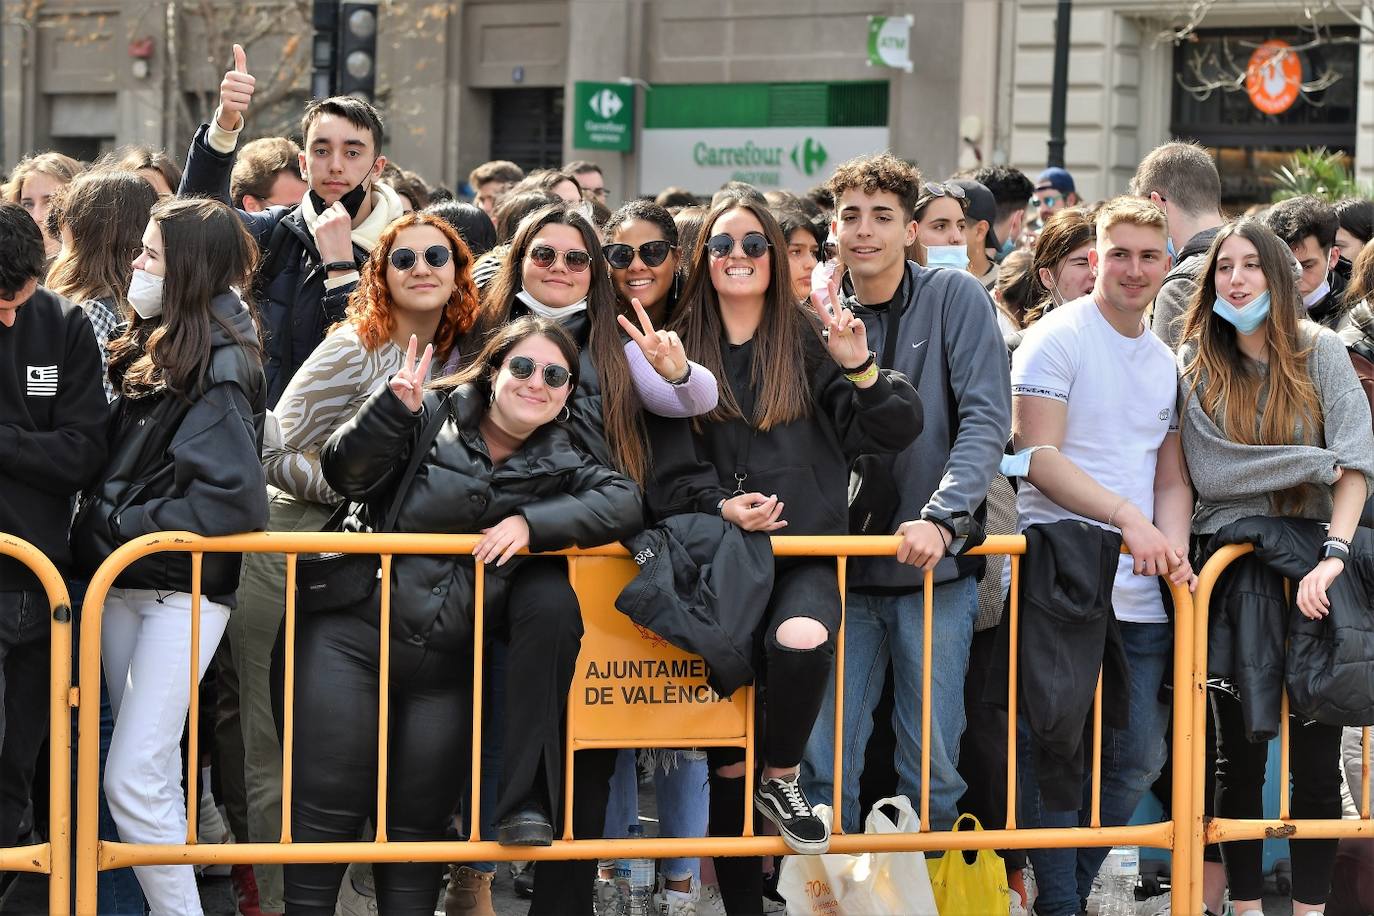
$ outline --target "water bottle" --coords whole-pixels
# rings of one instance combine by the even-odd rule
[[[1135,916],[1135,889],[1139,872],[1139,853],[1136,847],[1119,846],[1112,849],[1104,861],[1099,873],[1100,889],[1098,916]]]
[[[655,887],[656,868],[654,860],[647,858],[617,859],[615,873],[615,881],[622,900],[622,912],[629,916],[653,916],[653,894]],[[637,823],[629,826],[627,833],[630,839],[643,839],[643,828]]]

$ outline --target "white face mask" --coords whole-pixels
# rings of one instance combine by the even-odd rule
[[[577,302],[561,308],[546,306],[525,290],[521,290],[516,293],[516,298],[527,306],[531,312],[542,317],[557,321],[565,321],[588,308],[586,298]]]
[[[963,245],[944,245],[940,246],[926,246],[927,258],[926,267],[944,267],[964,271],[968,270],[969,262],[967,247]]]
[[[141,319],[149,319],[161,315],[163,310],[164,278],[150,273],[142,269],[135,268],[127,295],[130,305]]]

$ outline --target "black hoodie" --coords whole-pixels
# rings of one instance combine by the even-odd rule
[[[106,457],[105,428],[108,412],[101,384],[101,355],[83,309],[40,287],[29,301],[18,308],[13,326],[0,325],[0,477],[0,530],[32,543],[65,574],[70,564],[67,536],[73,498],[95,477]],[[38,582],[22,563],[0,556],[0,591],[38,588]]]
[[[121,395],[114,404],[109,437],[110,457],[96,485],[87,492],[72,532],[77,564],[88,574],[117,546],[147,533],[183,530],[211,537],[264,529],[268,513],[265,478],[260,456],[267,386],[260,357],[241,342],[255,340],[256,332],[250,313],[235,294],[226,292],[215,297],[210,308],[231,330],[211,322],[212,352],[202,391],[188,403],[163,390],[134,400]],[[189,553],[161,553],[136,562],[115,580],[119,587],[190,591]],[[233,607],[242,555],[206,553],[203,562],[203,591],[209,599]]]

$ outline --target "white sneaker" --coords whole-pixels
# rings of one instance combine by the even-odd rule
[[[659,889],[654,896],[655,911],[661,916],[698,916],[698,903],[701,897],[702,889],[697,879],[692,878],[690,892],[683,892],[666,888],[660,878]]]
[[[697,903],[697,916],[728,916],[717,885],[703,885],[700,889],[699,899]]]
[[[336,906],[335,916],[378,916],[379,911],[375,892],[369,888],[355,885],[350,875],[346,873],[342,882]]]

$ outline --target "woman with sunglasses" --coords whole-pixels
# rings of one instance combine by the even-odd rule
[[[859,452],[897,452],[919,435],[922,414],[917,393],[901,374],[879,369],[867,346],[864,326],[847,308],[834,315],[818,303],[814,315],[795,304],[780,227],[762,203],[731,197],[713,208],[705,221],[707,241],[696,250],[678,326],[689,353],[723,380],[719,407],[695,423],[656,424],[655,454],[666,458],[651,488],[650,502],[672,512],[713,512],[746,530],[807,535],[840,535],[848,533],[847,490],[850,464]],[[778,558],[772,594],[756,633],[761,710],[765,723],[761,748],[762,777],[753,797],[756,809],[778,826],[789,847],[800,853],[823,853],[829,845],[829,830],[813,813],[797,781],[797,770],[830,676],[841,609],[835,565],[832,559]],[[711,771],[710,834],[740,834],[746,777],[740,748],[708,749]],[[717,858],[715,866],[727,912],[759,913],[762,876],[757,858]],[[829,300],[840,301],[833,284]]]
[[[913,210],[913,218],[917,228],[916,241],[908,255],[925,267],[945,267],[967,271],[969,264],[966,242],[966,232],[968,201],[964,189],[953,182],[925,182]]]
[[[396,556],[391,585],[389,805],[387,827],[391,840],[440,840],[463,787],[452,766],[463,759],[470,731],[475,562],[485,564],[485,626],[510,635],[509,672],[503,715],[506,722],[497,839],[504,844],[547,845],[552,841],[551,810],[560,793],[558,764],[545,751],[556,740],[582,632],[579,607],[562,558],[515,557],[517,551],[596,545],[624,538],[642,525],[640,497],[633,482],[588,458],[575,446],[566,423],[568,395],[577,382],[577,349],[565,330],[549,319],[528,315],[498,330],[466,370],[425,387],[435,348],[419,349],[413,336],[400,367],[324,445],[320,465],[333,490],[365,505],[355,523],[375,522],[397,498],[395,531],[484,534],[472,556]],[[297,697],[297,780],[292,828],[298,842],[354,839],[376,806],[379,589],[356,609],[302,618],[297,677],[310,687]],[[430,916],[442,866],[431,863],[374,865],[380,911],[391,916]],[[286,913],[331,916],[345,865],[287,865]],[[424,449],[413,478],[400,480],[415,448]],[[320,747],[329,749],[329,766],[316,765]]]
[[[411,335],[445,357],[474,322],[479,302],[470,275],[472,259],[459,234],[440,217],[413,212],[386,226],[363,269],[344,320],[331,331],[296,372],[275,408],[263,452],[270,510],[269,531],[309,531],[321,529],[343,498],[324,479],[319,453],[331,434],[356,413],[368,396],[401,368]],[[274,840],[280,831],[281,747],[270,698],[281,690],[281,680],[273,681],[271,666],[284,620],[285,557],[275,553],[247,554],[238,594],[239,605],[227,631],[238,677],[249,808],[249,838],[260,841]],[[258,866],[256,873],[261,902],[269,912],[280,911],[283,891],[281,866]],[[298,741],[319,723],[299,716]],[[322,774],[301,770],[296,784]]]

